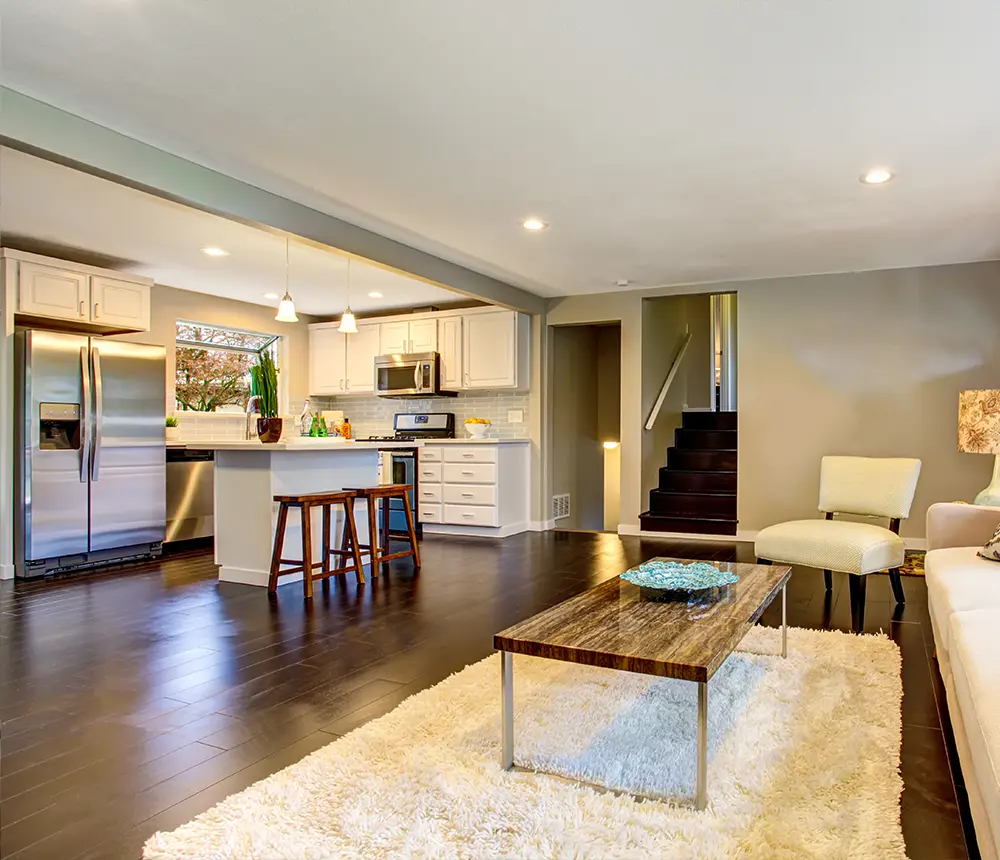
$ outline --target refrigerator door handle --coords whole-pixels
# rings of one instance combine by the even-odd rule
[[[80,352],[82,387],[81,420],[80,424],[81,436],[80,483],[88,483],[88,470],[90,458],[90,438],[89,417],[91,396],[90,371],[88,360],[88,347],[81,347]]]
[[[103,384],[101,368],[100,351],[95,345],[92,349],[92,354],[94,385],[94,424],[93,453],[91,469],[91,481],[96,483],[99,479],[100,461],[100,455],[102,439],[103,409]]]

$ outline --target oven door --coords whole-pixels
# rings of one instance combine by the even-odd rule
[[[413,450],[395,450],[384,452],[383,461],[386,468],[382,479],[384,483],[408,484],[415,488],[409,492],[411,508],[416,520],[417,476],[417,452]],[[394,498],[390,500],[389,529],[392,534],[407,534],[407,523],[402,499]],[[417,524],[417,535],[422,535],[422,528]]]

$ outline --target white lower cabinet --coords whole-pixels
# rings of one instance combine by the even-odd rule
[[[503,536],[528,529],[530,444],[526,442],[464,444],[459,443],[426,445],[418,452],[418,520],[437,532],[491,536]]]

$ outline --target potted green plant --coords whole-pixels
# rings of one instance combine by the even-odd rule
[[[165,436],[167,441],[177,441],[180,437],[180,430],[178,420],[175,416],[172,415],[165,418]]]
[[[263,443],[275,443],[280,439],[282,430],[282,420],[278,415],[277,371],[272,357],[269,352],[264,351],[259,354],[257,364],[250,368],[251,382],[251,395],[257,397],[260,416],[257,421],[258,435]]]

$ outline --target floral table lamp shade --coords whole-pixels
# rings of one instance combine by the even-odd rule
[[[976,504],[992,506],[1000,506],[1000,389],[960,391],[958,427],[958,448],[961,452],[985,454],[995,455],[993,478],[989,486],[976,496]]]

